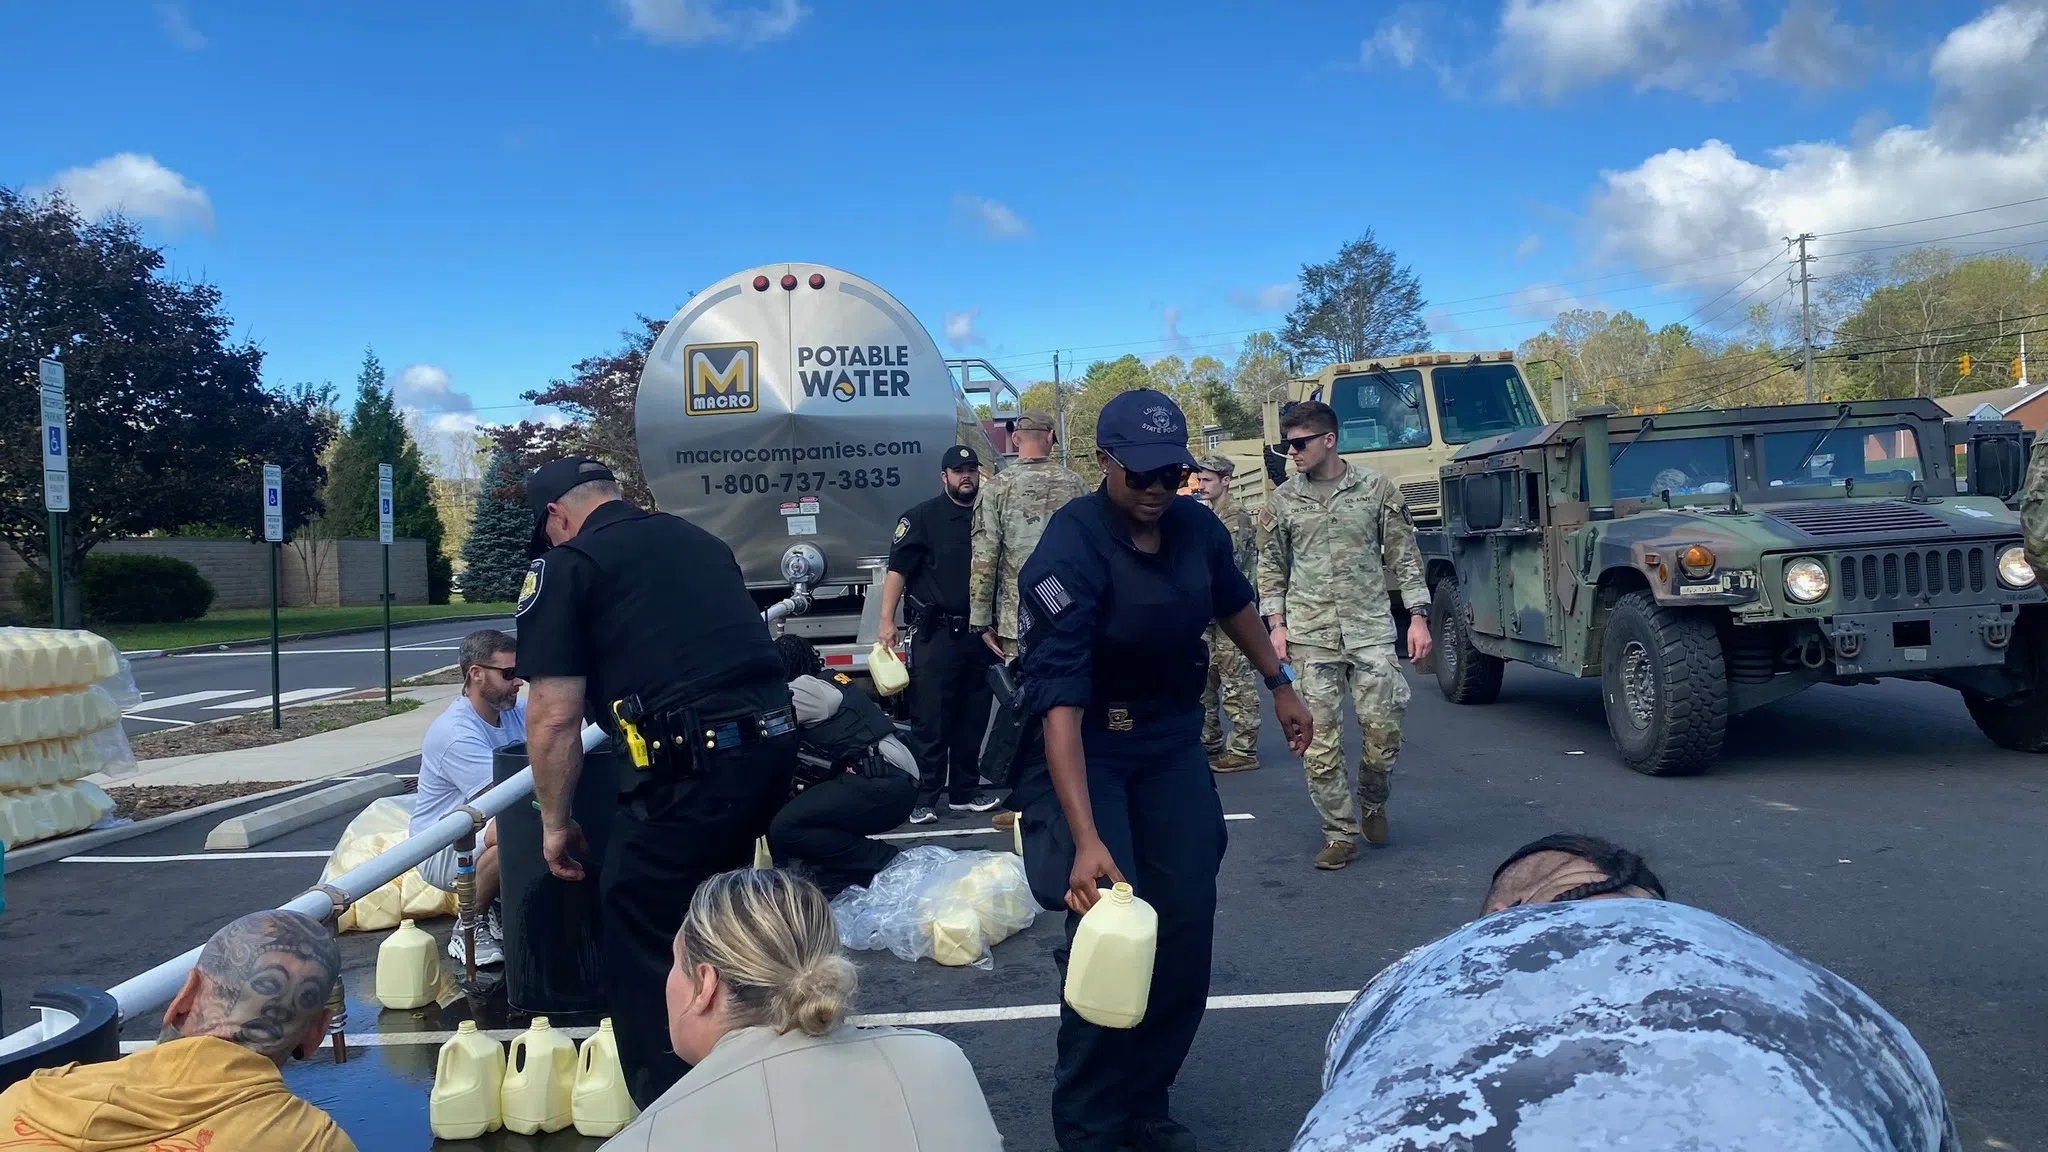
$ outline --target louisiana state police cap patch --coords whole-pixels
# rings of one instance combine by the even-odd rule
[[[515,615],[524,613],[537,598],[542,586],[545,570],[545,559],[534,559],[524,576],[517,602]]]

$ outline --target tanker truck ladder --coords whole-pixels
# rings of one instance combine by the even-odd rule
[[[1021,415],[1021,395],[998,369],[983,358],[958,358],[945,361],[967,406],[969,413],[973,411],[975,396],[985,396],[988,411],[983,419],[1006,424]],[[986,376],[987,380],[976,380],[977,371]]]

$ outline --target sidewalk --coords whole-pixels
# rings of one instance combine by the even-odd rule
[[[111,779],[101,774],[87,778],[105,788],[170,785],[183,786],[249,782],[296,782],[366,771],[418,754],[428,728],[461,689],[457,684],[395,690],[394,696],[421,700],[421,707],[406,713],[264,747],[140,761],[137,774]],[[382,698],[381,689],[358,698]]]

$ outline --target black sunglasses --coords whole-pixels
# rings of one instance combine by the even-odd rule
[[[1281,439],[1281,444],[1285,450],[1295,452],[1304,451],[1310,443],[1319,439],[1328,433],[1319,433]]]
[[[1110,458],[1124,470],[1126,484],[1132,489],[1139,491],[1154,487],[1163,487],[1170,491],[1176,491],[1185,484],[1193,470],[1184,464],[1174,463],[1141,472],[1131,470],[1111,453]]]
[[[522,679],[515,668],[506,668],[490,665],[475,665],[473,666],[490,672],[494,672],[507,680]]]

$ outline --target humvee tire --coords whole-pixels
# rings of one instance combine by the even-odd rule
[[[1728,715],[1728,687],[1724,656],[1717,631],[1709,617],[1659,606],[1647,590],[1625,594],[1616,604],[1607,625],[1602,656],[1602,688],[1608,725],[1614,741],[1631,768],[1655,776],[1693,774],[1706,770],[1722,750]]]
[[[2007,701],[1965,692],[1964,697],[1969,713],[1982,732],[2000,748],[2027,753],[2048,752],[2048,695],[2037,689],[2023,695],[2017,701]]]
[[[1505,664],[1501,659],[1479,651],[1471,643],[1467,606],[1460,592],[1455,576],[1440,580],[1433,594],[1430,616],[1435,674],[1441,691],[1447,700],[1457,704],[1478,705],[1490,704],[1498,698]]]

